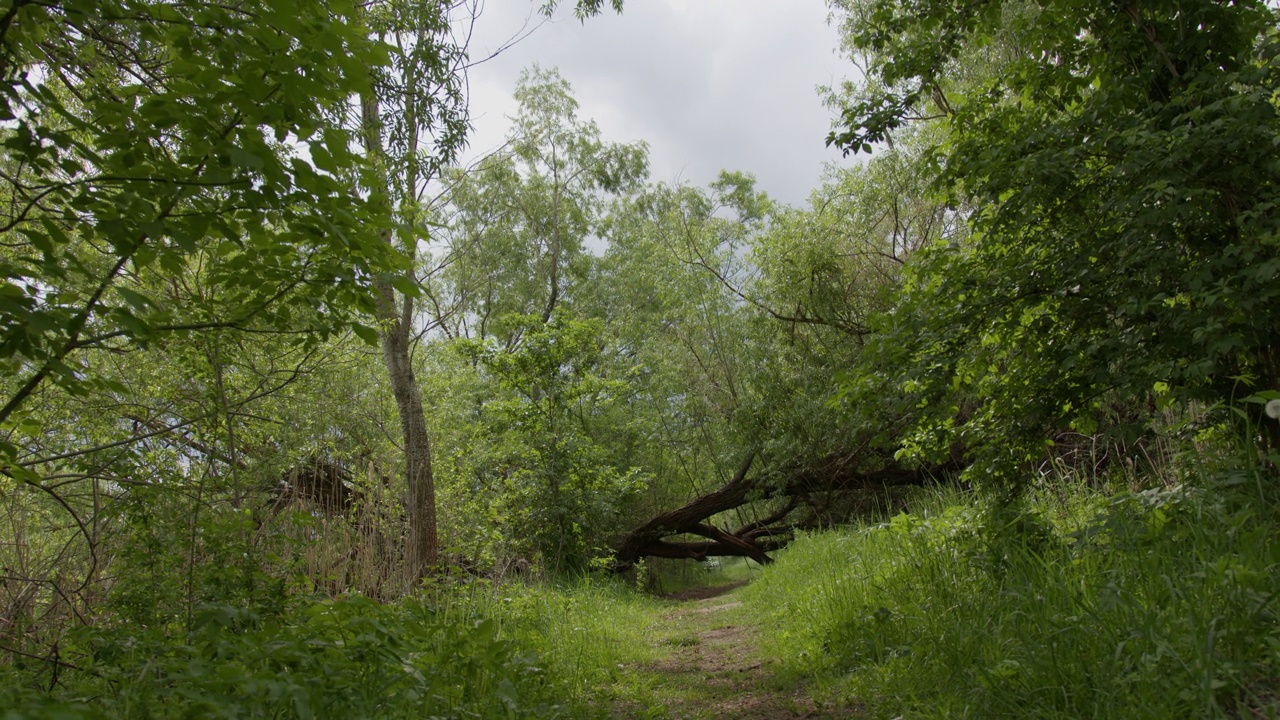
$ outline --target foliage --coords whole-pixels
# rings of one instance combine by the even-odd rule
[[[753,334],[767,349],[753,369],[752,385],[760,395],[756,413],[771,418],[765,448],[794,463],[804,457],[843,456],[865,465],[884,463],[900,441],[905,410],[898,404],[903,393],[889,386],[897,382],[899,369],[872,365],[864,355],[867,346],[881,341],[876,318],[897,306],[904,276],[920,249],[938,242],[958,242],[965,234],[964,219],[933,195],[924,137],[910,137],[870,159],[865,165],[831,171],[810,198],[810,210],[779,209],[770,214],[768,229],[751,237],[751,262],[758,270],[747,286],[761,311],[753,320]],[[855,401],[843,405],[831,403],[832,392],[856,373],[866,384]]]
[[[547,322],[562,303],[575,301],[575,291],[590,271],[589,241],[598,236],[607,198],[634,191],[647,176],[647,148],[643,143],[625,144],[604,141],[595,121],[581,121],[569,84],[555,71],[534,67],[522,73],[515,92],[518,109],[504,149],[485,158],[471,171],[456,169],[447,177],[450,185],[446,198],[449,223],[439,275],[430,289],[437,320],[451,336],[498,338],[509,347],[519,342],[519,330],[506,323],[532,314]]]
[[[876,367],[891,368],[918,411],[903,452],[914,457],[936,456],[957,445],[969,449],[978,475],[1014,479],[1030,459],[1041,457],[1054,430],[1068,426],[1092,434],[1110,400],[1146,401],[1157,388],[1173,400],[1224,401],[1267,388],[1277,375],[1274,344],[1277,328],[1277,191],[1280,167],[1273,150],[1280,132],[1274,92],[1280,85],[1275,13],[1265,2],[1126,3],[1118,8],[1091,3],[901,3],[877,0],[848,7],[850,47],[868,63],[870,81],[850,98],[835,142],[854,151],[889,139],[914,117],[934,117],[946,130],[934,148],[940,165],[939,186],[968,216],[972,237],[967,243],[935,243],[914,262],[902,301],[882,321]]]
[[[487,521],[501,528],[509,550],[519,555],[539,558],[553,573],[580,567],[609,553],[607,542],[629,500],[646,483],[640,468],[624,467],[596,437],[613,429],[612,407],[630,393],[624,380],[602,376],[606,349],[600,345],[601,326],[596,322],[568,320],[557,314],[545,325],[536,316],[521,319],[521,344],[509,353],[494,343],[473,343],[471,351],[503,392],[485,404],[481,417],[487,428],[490,459],[475,468],[480,495],[487,503]]]
[[[364,166],[340,120],[352,95],[367,87],[370,70],[388,62],[388,47],[368,37],[358,8],[342,3],[263,4],[254,8],[124,0],[116,2],[13,3],[3,22],[3,156],[0,167],[6,209],[0,231],[0,469],[14,540],[0,545],[8,600],[2,612],[16,644],[55,643],[64,622],[90,623],[113,593],[121,611],[185,618],[211,587],[250,605],[280,572],[246,516],[302,457],[325,454],[319,434],[301,442],[277,419],[295,414],[289,391],[333,357],[331,341],[367,303],[368,278],[404,266],[379,239],[390,218],[351,190]],[[139,571],[119,580],[112,570]]]
[[[613,204],[603,234],[610,245],[596,264],[583,294],[590,302],[582,309],[601,322],[613,340],[620,363],[635,369],[628,376],[634,432],[623,440],[625,452],[655,477],[643,500],[649,510],[681,502],[690,494],[723,481],[725,468],[738,465],[747,442],[742,431],[759,420],[745,414],[743,374],[753,351],[746,325],[749,315],[721,283],[717,276],[732,275],[741,264],[743,226],[732,218],[713,218],[718,208],[728,209],[716,192],[696,188],[655,185]],[[740,195],[755,203],[753,186]]]
[[[22,411],[30,395],[47,381],[83,394],[102,380],[85,365],[88,350],[127,350],[172,334],[211,328],[243,328],[261,331],[314,330],[320,338],[342,323],[342,310],[363,305],[361,288],[371,274],[396,265],[377,236],[388,220],[350,192],[349,176],[361,163],[350,151],[351,136],[332,120],[342,103],[366,85],[367,69],[385,62],[386,49],[365,37],[354,7],[340,3],[267,3],[251,14],[230,6],[121,0],[114,2],[15,3],[4,24],[2,114],[9,124],[3,134],[4,249],[0,254],[0,374],[6,378],[0,422],[33,430],[37,425]],[[311,150],[309,162],[292,149],[303,142]],[[6,440],[0,450],[10,460],[18,450]]]
[[[39,664],[6,670],[0,703],[21,717],[85,717],[158,718],[203,716],[220,717],[330,717],[339,716],[467,718],[551,718],[575,716],[579,712],[565,705],[531,654],[512,641],[501,639],[495,620],[450,614],[418,599],[385,606],[353,595],[336,601],[310,604],[284,617],[226,605],[202,605],[190,632],[176,637],[127,624],[81,631],[64,643],[62,658],[75,658],[74,667],[61,672],[75,679],[46,696],[32,692],[28,683],[44,670]]]
[[[577,18],[583,21],[589,17],[599,14],[606,0],[577,0],[574,11]],[[542,11],[549,18],[559,3],[555,0],[543,0]],[[621,13],[624,5],[624,0],[609,0],[610,7],[617,13]]]
[[[1186,446],[1211,447],[1238,432],[1215,408],[1246,397],[1238,425],[1280,444],[1280,426],[1255,422],[1277,392],[1276,190],[1280,183],[1276,12],[1267,3],[921,2],[837,1],[848,49],[869,71],[830,99],[846,108],[835,143],[875,153],[866,165],[831,170],[804,210],[774,203],[745,172],[725,172],[706,188],[647,184],[647,146],[606,141],[557,71],[532,68],[520,78],[509,144],[471,169],[448,168],[466,137],[465,50],[452,35],[454,4],[409,2],[215,5],[185,0],[20,1],[0,18],[0,530],[0,712],[46,717],[295,716],[567,717],[609,700],[651,708],[639,673],[663,605],[614,582],[566,577],[606,563],[619,531],[722,485],[749,454],[754,493],[913,460],[973,460],[972,475],[1032,485],[1027,469],[1067,429],[1097,444],[1096,429],[1169,427]],[[1113,496],[1044,478],[1025,499],[946,496],[873,528],[805,538],[747,594],[785,668],[888,715],[1244,715],[1275,703],[1274,466],[1217,467],[1196,478],[1184,457],[1154,460],[1178,481]],[[745,527],[780,510],[777,538],[893,501],[888,490],[867,501],[753,501],[706,522]],[[418,570],[435,563],[434,465],[448,570],[423,585]],[[579,19],[600,12],[602,0],[577,0]]]
[[[1248,471],[1234,470],[1193,483],[1113,495],[1043,485],[1021,509],[949,492],[920,498],[910,514],[900,514],[884,524],[807,537],[798,542],[745,593],[745,603],[768,631],[764,642],[790,672],[817,679],[827,694],[866,704],[876,717],[1217,717],[1260,712],[1274,701],[1275,655],[1275,537],[1279,529],[1272,498],[1260,498]]]

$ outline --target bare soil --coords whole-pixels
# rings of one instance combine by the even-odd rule
[[[670,597],[680,602],[667,612],[662,637],[655,639],[664,652],[657,662],[639,669],[652,680],[657,695],[665,706],[667,717],[683,720],[711,719],[722,720],[786,720],[857,717],[854,709],[820,709],[802,688],[780,682],[773,674],[768,659],[761,656],[756,641],[756,628],[743,624],[732,610],[741,605],[730,594],[745,582],[734,585],[690,590]],[[619,708],[615,718],[638,717],[633,709]]]

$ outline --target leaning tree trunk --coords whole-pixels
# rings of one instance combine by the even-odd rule
[[[414,580],[418,580],[438,564],[438,550],[435,493],[427,428],[420,392],[412,366],[410,351],[412,332],[413,298],[405,295],[397,308],[397,295],[390,278],[382,277],[375,281],[376,314],[379,337],[401,424],[408,496],[409,544],[407,551],[408,571]],[[362,98],[362,124],[366,149],[377,162],[385,161],[380,111],[377,97],[371,91]],[[389,244],[393,242],[393,233],[387,230],[386,239]]]
[[[737,556],[750,558],[761,564],[773,562],[768,552],[786,546],[795,529],[805,528],[787,520],[806,500],[812,500],[816,495],[881,490],[891,487],[928,484],[959,471],[960,463],[952,462],[927,468],[908,468],[891,464],[876,470],[864,470],[850,458],[833,456],[782,472],[771,482],[749,475],[757,453],[753,451],[747,454],[733,478],[719,489],[693,499],[681,507],[658,514],[628,533],[615,546],[614,570],[626,570],[645,557],[704,560],[712,556]],[[732,531],[720,528],[709,522],[712,517],[745,505],[752,500],[786,498],[786,504],[770,516],[744,525]],[[703,541],[673,540],[669,537],[698,535]]]
[[[404,298],[404,311],[397,316],[394,291],[389,282],[379,281],[376,285],[380,341],[402,429],[408,497],[409,536],[408,563],[411,575],[416,581],[438,564],[438,550],[435,493],[430,454],[430,444],[421,396],[410,358],[411,298]]]

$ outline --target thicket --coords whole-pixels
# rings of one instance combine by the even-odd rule
[[[1118,474],[1110,479],[1046,476],[1016,500],[951,489],[918,492],[905,513],[845,530],[802,537],[744,593],[745,604],[764,630],[763,644],[790,674],[810,680],[826,700],[865,707],[873,717],[1262,717],[1274,714],[1280,626],[1277,622],[1277,539],[1280,535],[1274,470],[1257,466],[1253,454],[1207,462],[1203,457],[1181,458],[1157,477]]]
[[[6,709],[4,718],[67,718],[312,717],[555,718],[584,716],[585,711],[566,702],[567,694],[550,679],[529,648],[500,637],[497,622],[468,610],[451,612],[449,603],[428,599],[405,599],[390,605],[355,596],[303,604],[286,613],[270,613],[237,605],[203,604],[194,611],[189,629],[159,628],[109,620],[67,633],[57,643],[54,657],[20,658],[0,674],[0,700]]]
[[[1230,717],[1275,715],[1276,412],[1263,410],[1276,395],[1274,302],[1280,165],[1263,149],[1279,137],[1276,13],[1264,3],[972,3],[966,6],[876,0],[838,3],[849,51],[867,68],[865,78],[837,92],[844,122],[830,137],[852,153],[924,138],[935,188],[965,219],[968,235],[922,248],[909,262],[897,301],[876,318],[863,360],[840,380],[845,407],[868,420],[890,408],[897,458],[960,460],[972,494],[947,490],[913,499],[909,511],[880,524],[802,538],[746,593],[774,651],[796,675],[815,677],[835,697],[886,717]]]

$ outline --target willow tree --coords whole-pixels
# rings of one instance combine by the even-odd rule
[[[497,338],[510,349],[519,342],[526,315],[546,324],[586,277],[592,261],[586,245],[601,233],[608,200],[636,189],[647,176],[647,150],[643,143],[629,144],[605,141],[596,122],[579,118],[569,83],[556,71],[534,67],[523,72],[514,91],[518,107],[504,150],[487,157],[473,171],[454,171],[447,198],[452,220],[446,236],[452,262],[434,284],[434,295],[441,303],[440,320],[450,322],[450,334]]]
[[[410,534],[407,556],[411,576],[420,576],[438,563],[438,548],[435,491],[431,467],[430,442],[419,386],[413,370],[411,354],[415,334],[415,299],[419,293],[416,278],[420,244],[428,241],[430,210],[425,193],[441,166],[451,162],[463,143],[467,124],[466,105],[462,90],[465,48],[452,40],[451,5],[438,2],[418,3],[395,0],[372,5],[367,9],[370,31],[390,47],[391,64],[372,69],[373,83],[360,97],[361,128],[366,152],[372,162],[363,184],[376,201],[389,208],[397,222],[383,231],[384,240],[404,258],[407,267],[399,273],[380,275],[374,279],[376,332],[395,399],[402,432]]]
[[[598,423],[621,393],[601,327],[575,318],[590,302],[582,287],[595,261],[587,245],[601,234],[609,199],[634,190],[647,174],[645,146],[605,141],[596,123],[580,118],[568,84],[557,72],[533,69],[523,74],[514,92],[518,105],[504,149],[469,169],[448,173],[447,229],[441,232],[439,270],[427,288],[435,321],[463,348],[477,374],[485,378],[495,395],[472,398],[473,415],[485,428],[484,440],[463,453],[470,481],[481,479],[467,494],[493,516],[487,525],[505,531],[498,554],[532,555],[538,552],[551,570],[580,564],[601,544],[598,535],[634,483],[636,472],[605,452],[598,442]]]

